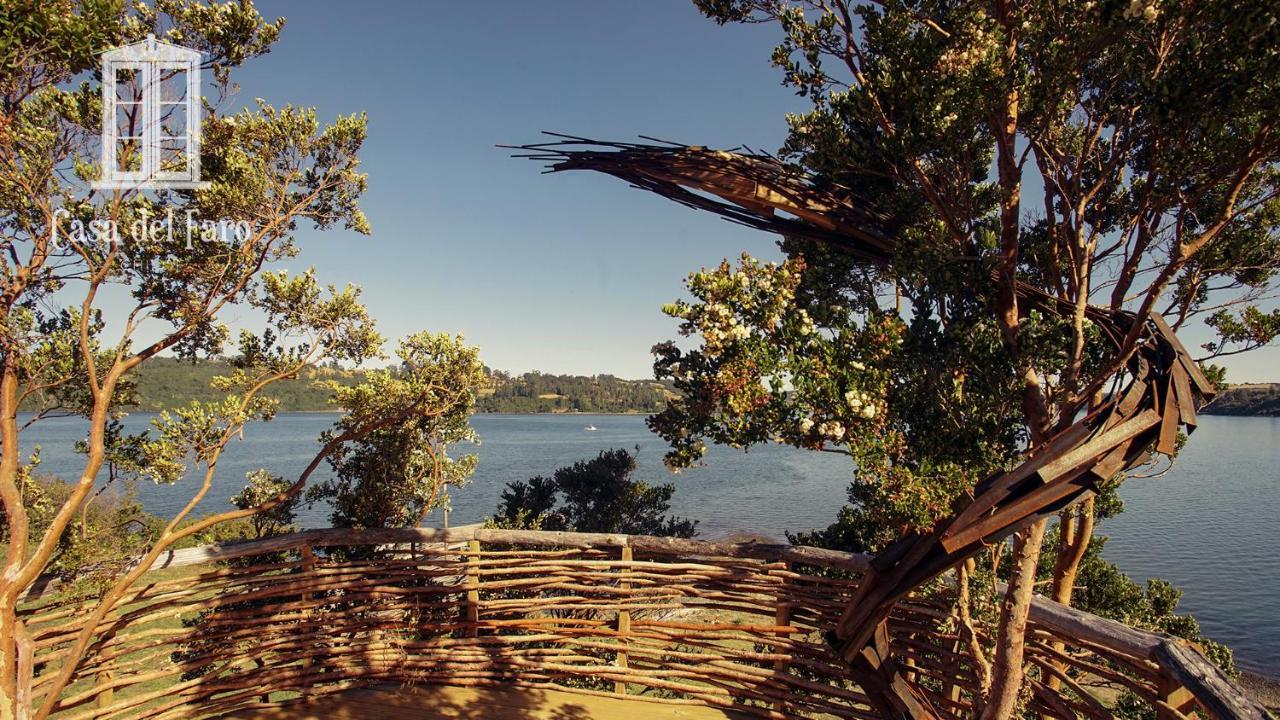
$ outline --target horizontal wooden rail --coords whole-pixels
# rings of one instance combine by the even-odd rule
[[[1270,720],[1266,710],[1251,699],[1197,649],[1184,640],[1170,635],[1139,630],[1113,620],[1101,617],[1037,596],[1033,600],[1029,615],[1032,624],[1057,634],[1110,649],[1128,656],[1152,661],[1170,676],[1178,686],[1184,687],[1217,718],[1246,718],[1250,720]]]
[[[577,548],[629,547],[635,550],[672,555],[735,557],[800,563],[853,572],[866,572],[870,556],[811,547],[751,542],[709,541],[664,537],[615,534],[525,530],[494,529],[475,524],[450,528],[332,529],[308,530],[261,540],[182,549],[170,552],[155,564],[154,570],[260,555],[303,547],[394,545],[466,542],[476,540],[485,543],[519,546],[547,546]]]

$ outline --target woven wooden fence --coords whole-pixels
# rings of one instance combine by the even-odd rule
[[[470,527],[447,530],[311,531],[250,543],[173,551],[98,629],[91,654],[78,665],[74,682],[57,699],[56,717],[69,719],[214,717],[265,704],[288,703],[371,684],[433,683],[472,686],[551,686],[576,692],[639,695],[665,702],[720,706],[763,717],[877,717],[827,639],[868,565],[865,556],[783,545],[735,544],[634,536],[493,530]],[[1164,718],[1242,716],[1240,693],[1191,646],[1043,601],[1032,613],[1030,709],[1050,718],[1111,718],[1113,704],[1126,692]],[[910,598],[897,606],[889,621],[890,643],[905,665],[907,681],[949,717],[971,717],[977,681],[947,603]],[[38,706],[85,614],[81,605],[49,592],[29,599],[21,617],[27,639],[24,689]],[[1050,690],[1049,676],[1058,676],[1060,688]]]

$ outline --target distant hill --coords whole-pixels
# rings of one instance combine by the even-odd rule
[[[623,380],[610,375],[585,376],[555,375],[533,372],[516,376],[493,370],[494,388],[479,398],[476,411],[490,413],[553,413],[578,411],[592,413],[652,413],[662,409],[673,393],[669,385],[650,380]],[[231,372],[230,363],[220,360],[188,362],[173,358],[159,357],[146,362],[137,373],[139,403],[133,409],[147,411],[170,409],[194,400],[212,400],[220,396],[208,386],[213,377]],[[276,383],[267,394],[280,399],[282,411],[323,411],[333,409],[328,403],[329,392],[314,385],[319,380],[336,380],[346,385],[360,382],[363,372],[318,368],[305,373],[300,379]]]
[[[1280,416],[1280,383],[1255,383],[1229,386],[1218,395],[1213,402],[1201,411],[1204,414],[1234,416]]]
[[[663,409],[670,398],[675,394],[670,386],[653,380],[625,380],[609,375],[582,376],[556,375],[533,372],[517,376],[498,371],[493,373],[495,386],[492,392],[481,397],[477,405],[479,412],[532,413],[552,413],[575,412],[598,413],[652,413]]]
[[[193,363],[168,357],[156,357],[143,364],[136,373],[138,388],[138,403],[133,409],[145,411],[155,411],[174,408],[194,400],[211,401],[222,395],[209,387],[213,376],[229,374],[233,371],[229,363],[221,360],[206,360]],[[345,384],[355,384],[362,376],[362,372],[325,368],[316,368],[306,372],[299,379],[280,382],[272,386],[267,394],[280,400],[283,411],[322,411],[332,409],[328,404],[329,392],[314,385],[318,380],[337,380]]]

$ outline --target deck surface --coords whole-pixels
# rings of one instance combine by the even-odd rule
[[[312,702],[285,707],[240,712],[225,717],[240,720],[618,720],[676,719],[681,720],[740,720],[748,716],[699,705],[675,705],[636,698],[617,698],[549,690],[453,687],[449,686],[420,686],[411,688],[360,689],[318,698]]]

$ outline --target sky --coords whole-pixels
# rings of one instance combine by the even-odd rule
[[[721,27],[703,17],[688,0],[642,2],[340,2],[336,0],[257,0],[263,16],[288,18],[281,39],[270,54],[250,61],[232,76],[240,89],[232,105],[255,101],[316,107],[322,120],[367,111],[370,133],[361,155],[370,186],[361,203],[374,229],[371,238],[339,230],[300,232],[301,256],[287,265],[294,272],[313,265],[323,282],[358,284],[383,333],[393,339],[422,329],[463,333],[489,366],[505,370],[652,377],[651,345],[676,337],[676,322],[659,312],[662,304],[683,296],[687,273],[743,253],[777,258],[774,238],[634,189],[616,179],[594,173],[543,175],[537,162],[515,159],[495,144],[539,142],[542,129],[610,140],[634,140],[639,134],[722,148],[744,145],[774,151],[785,140],[785,113],[806,107],[780,80],[768,58],[780,31],[771,25]],[[1280,380],[1280,350],[1270,348],[1228,361],[1232,382]]]
[[[505,370],[652,377],[651,345],[675,337],[676,323],[659,312],[662,304],[682,296],[686,274],[746,251],[769,258],[778,255],[773,238],[638,191],[613,178],[589,173],[542,176],[539,163],[516,159],[495,144],[537,142],[543,129],[623,141],[647,134],[687,143],[777,149],[785,138],[784,114],[803,107],[767,63],[777,32],[769,27],[718,27],[687,2],[348,3],[258,0],[263,16],[288,18],[282,38],[269,55],[252,60],[235,73],[240,104],[263,100],[316,107],[322,120],[361,110],[369,115],[369,138],[361,154],[370,187],[361,204],[374,228],[371,238],[336,230],[300,234],[302,252],[289,269],[314,265],[322,281],[358,284],[383,333],[393,339],[421,329],[464,333],[489,366]]]

